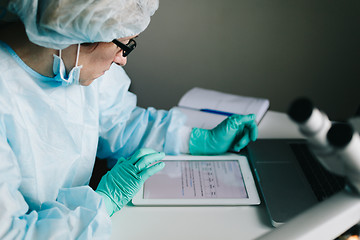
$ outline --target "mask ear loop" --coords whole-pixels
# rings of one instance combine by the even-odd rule
[[[80,43],[78,43],[77,51],[76,60],[75,67],[79,66],[78,65],[79,56],[80,50]]]
[[[79,42],[77,49],[76,61],[75,66],[76,68],[78,65],[79,56],[80,50],[80,44]],[[61,57],[62,49],[59,49],[59,57],[61,60]]]

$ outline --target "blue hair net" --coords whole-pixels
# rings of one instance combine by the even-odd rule
[[[9,11],[17,15],[24,24],[28,36],[31,42],[44,47],[56,49],[63,49],[73,44],[89,42],[110,42],[116,38],[121,38],[135,35],[141,33],[148,25],[151,17],[157,9],[159,4],[158,0],[9,0],[7,7]]]

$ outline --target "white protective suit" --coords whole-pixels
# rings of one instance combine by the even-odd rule
[[[0,239],[103,239],[109,237],[111,230],[111,223],[101,197],[88,186],[96,155],[100,158],[128,157],[141,147],[149,147],[171,154],[177,154],[180,148],[179,132],[185,121],[184,117],[180,112],[173,110],[167,111],[150,108],[146,110],[136,106],[136,96],[128,91],[130,80],[122,68],[114,65],[101,77],[86,87],[73,84],[65,88],[51,78],[42,76],[26,66],[10,47],[1,42],[0,47]]]

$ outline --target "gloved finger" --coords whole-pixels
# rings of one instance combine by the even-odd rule
[[[258,136],[258,128],[256,123],[253,124],[256,125],[251,128],[250,129],[250,137],[251,141],[256,141],[256,140]]]
[[[127,160],[128,159],[126,159],[122,157],[121,157],[119,158],[118,158],[116,163],[120,164],[121,163]]]
[[[238,152],[246,146],[247,146],[250,141],[249,130],[250,129],[244,129],[243,135],[241,137],[234,145],[232,148],[233,151]]]
[[[233,118],[236,119],[237,123],[239,124],[243,124],[245,123],[254,121],[256,119],[256,115],[254,114],[249,114],[247,115],[233,115],[229,118]]]
[[[253,121],[246,122],[245,125],[245,129],[248,129],[249,130],[249,134],[251,141],[255,141],[257,139],[258,133],[258,128],[256,123],[254,119]]]
[[[140,171],[144,169],[153,163],[159,161],[165,157],[165,153],[163,152],[156,152],[144,156],[140,158],[140,159],[135,165],[136,168]]]
[[[143,157],[144,156],[148,155],[149,154],[156,153],[158,152],[150,148],[142,148],[138,150],[131,156],[130,160],[129,158],[129,163],[135,165],[135,163],[139,161],[139,159]]]
[[[236,114],[229,117],[224,120],[218,125],[213,129],[213,133],[217,135],[217,137],[221,137],[232,138],[236,136],[237,132],[241,131],[243,127],[243,123],[242,119],[245,117],[246,122],[247,121],[249,117],[248,116],[238,115],[237,116]]]
[[[251,114],[247,115],[233,115],[230,117],[229,118],[228,127],[226,133],[227,135],[236,134],[243,131],[244,127],[249,127],[254,128],[252,127],[257,127],[255,122],[255,118],[256,118],[255,114]]]
[[[157,163],[153,165],[152,166],[147,168],[140,173],[139,174],[143,180],[144,181],[146,181],[149,177],[163,169],[165,167],[165,163],[164,162],[160,162],[158,163]]]

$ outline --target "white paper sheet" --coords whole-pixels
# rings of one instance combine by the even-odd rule
[[[248,198],[248,196],[238,161],[182,161],[164,161],[166,164],[164,169],[147,180],[144,186],[144,199],[192,199],[215,198]]]

